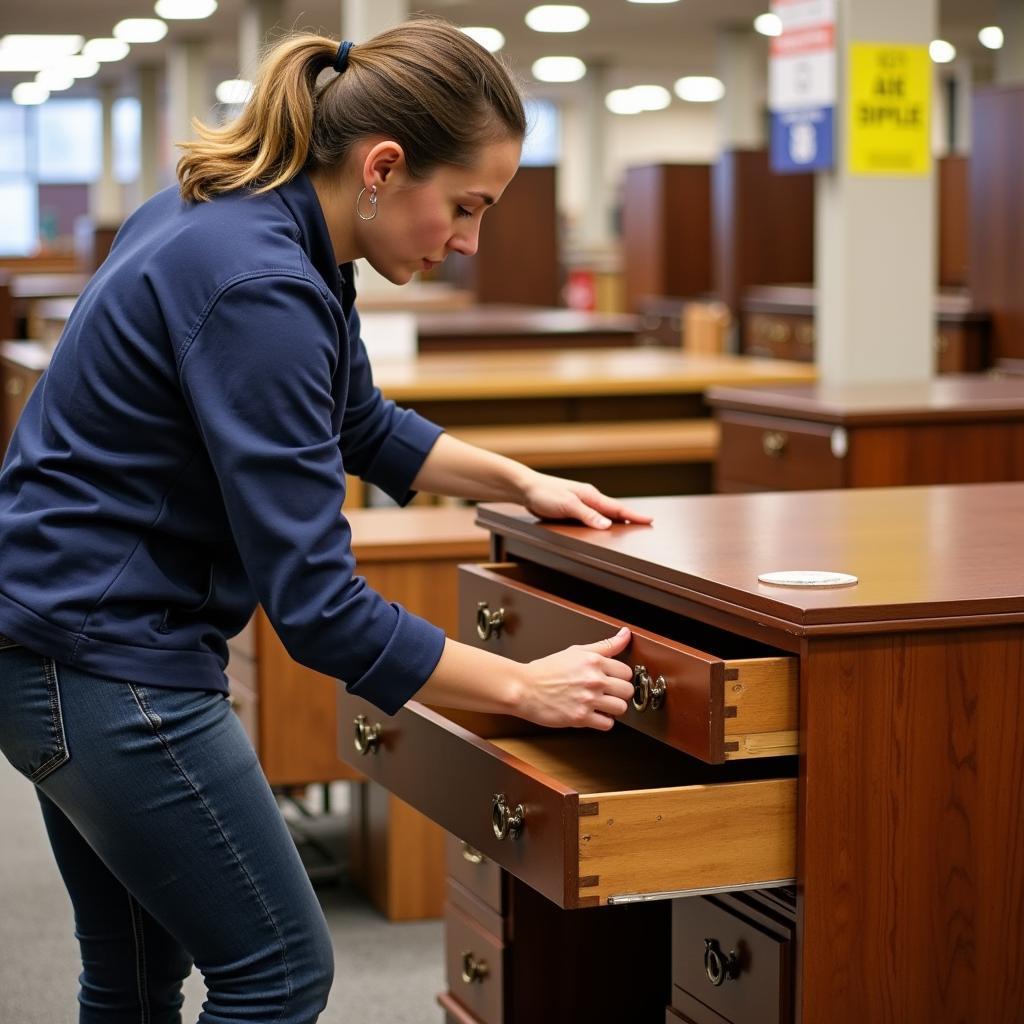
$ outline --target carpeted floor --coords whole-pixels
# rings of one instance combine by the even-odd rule
[[[76,998],[79,963],[69,903],[50,853],[33,790],[0,755],[0,1024],[77,1024]],[[335,940],[336,980],[327,1011],[320,1017],[320,1024],[437,1024],[444,1018],[434,999],[443,986],[442,929],[439,922],[390,925],[343,882],[317,887]],[[183,1024],[195,1024],[204,994],[201,977],[195,972],[188,982]]]

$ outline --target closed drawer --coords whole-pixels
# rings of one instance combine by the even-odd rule
[[[472,1013],[483,1024],[501,1024],[504,1019],[504,967],[505,947],[470,919],[450,906],[446,909],[445,926],[445,960],[449,994]]]
[[[754,887],[795,876],[796,759],[750,759],[712,767],[626,728],[600,734],[589,730],[536,730],[513,734],[506,727],[489,738],[461,727],[432,709],[411,701],[392,718],[385,718],[368,703],[342,690],[339,697],[340,719],[353,730],[353,740],[340,749],[361,771],[564,909],[664,895]]]
[[[791,1024],[793,1016],[792,924],[749,907],[749,916],[743,906],[727,897],[701,899],[677,901],[673,906],[672,956],[674,992],[673,1005],[701,1024],[723,1018],[731,1024]],[[703,1006],[713,1011],[713,1015],[702,1011]]]
[[[767,490],[827,489],[845,486],[846,433],[844,428],[818,423],[727,411],[718,413],[721,429],[721,439],[716,473],[720,491],[725,483],[752,484]]]
[[[503,892],[502,874],[499,865],[466,842],[448,834],[446,838],[446,864],[449,877],[457,882],[477,898],[500,915],[505,911]]]
[[[637,605],[553,573],[540,575],[525,565],[461,566],[460,570],[460,638],[523,663],[547,655],[573,644],[588,644],[611,635],[625,623],[632,630],[633,640],[619,659],[634,669],[635,697],[622,723],[709,763],[797,753],[798,658],[764,652],[748,641],[728,634],[703,632],[715,645],[716,651],[697,648],[643,626],[652,619],[684,635],[691,627],[676,619],[670,623],[658,610]],[[630,614],[628,620],[610,613]],[[484,617],[494,626],[484,626]]]

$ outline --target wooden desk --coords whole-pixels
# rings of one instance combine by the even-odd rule
[[[34,273],[16,274],[0,271],[0,341],[26,336],[30,334],[27,330],[34,305],[38,300],[62,297],[77,297],[88,281],[89,275],[78,273]]]
[[[470,732],[413,702],[388,721],[354,697],[341,694],[343,713],[381,727],[371,754],[348,754],[366,773],[443,825],[521,885],[547,895],[545,926],[520,930],[515,908],[464,874],[452,880],[447,1006],[451,1021],[551,1024],[569,1019],[661,1024],[671,985],[687,991],[686,961],[704,956],[703,945],[674,949],[659,982],[646,973],[640,985],[624,964],[665,965],[664,923],[651,918],[640,947],[622,946],[614,937],[579,971],[552,971],[551,934],[567,949],[607,911],[647,913],[660,904],[629,905],[641,897],[673,897],[676,924],[698,921],[706,903],[692,894],[795,882],[797,936],[791,963],[779,960],[777,1004],[756,1003],[740,1018],[725,1008],[754,982],[759,965],[739,955],[737,977],[718,988],[702,980],[692,996],[733,1024],[896,1024],[1017,1022],[1024,1002],[1024,838],[1022,807],[1024,765],[1024,484],[646,499],[639,504],[655,525],[599,532],[539,522],[514,506],[483,506],[479,519],[495,536],[495,567],[463,572],[462,639],[507,654],[540,653],[630,624],[635,638],[622,660],[636,668],[638,704],[611,733],[536,731],[499,722]],[[860,577],[855,587],[809,590],[763,586],[757,574],[788,568],[838,569]],[[502,630],[475,631],[480,600],[505,612]],[[459,949],[492,965],[487,977],[461,980]],[[502,1017],[477,1013],[486,990]],[[659,709],[649,703],[657,675],[666,689]],[[733,743],[706,747],[710,732]]]
[[[814,359],[815,330],[814,319],[816,297],[814,287],[802,285],[764,285],[748,288],[744,293],[740,307],[742,319],[742,349],[746,354],[809,361]],[[986,312],[976,309],[966,292],[944,291],[935,297],[935,368],[938,373],[965,373],[985,369],[991,362],[989,343],[991,318]]]
[[[717,491],[766,490],[982,482],[1024,479],[1024,378],[1011,376],[999,380],[986,375],[950,375],[915,384],[837,386],[813,385],[765,390],[716,388],[707,395],[721,425],[720,453],[716,469]]]

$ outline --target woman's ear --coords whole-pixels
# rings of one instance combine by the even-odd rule
[[[367,153],[363,167],[363,185],[368,188],[375,185],[379,188],[384,186],[390,177],[397,171],[404,169],[405,165],[404,152],[400,144],[392,140],[384,140],[373,145]]]

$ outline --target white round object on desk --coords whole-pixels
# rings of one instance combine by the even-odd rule
[[[758,576],[759,582],[779,586],[802,587],[823,587],[846,586],[858,583],[858,577],[846,573],[808,570],[789,571],[764,573]]]

